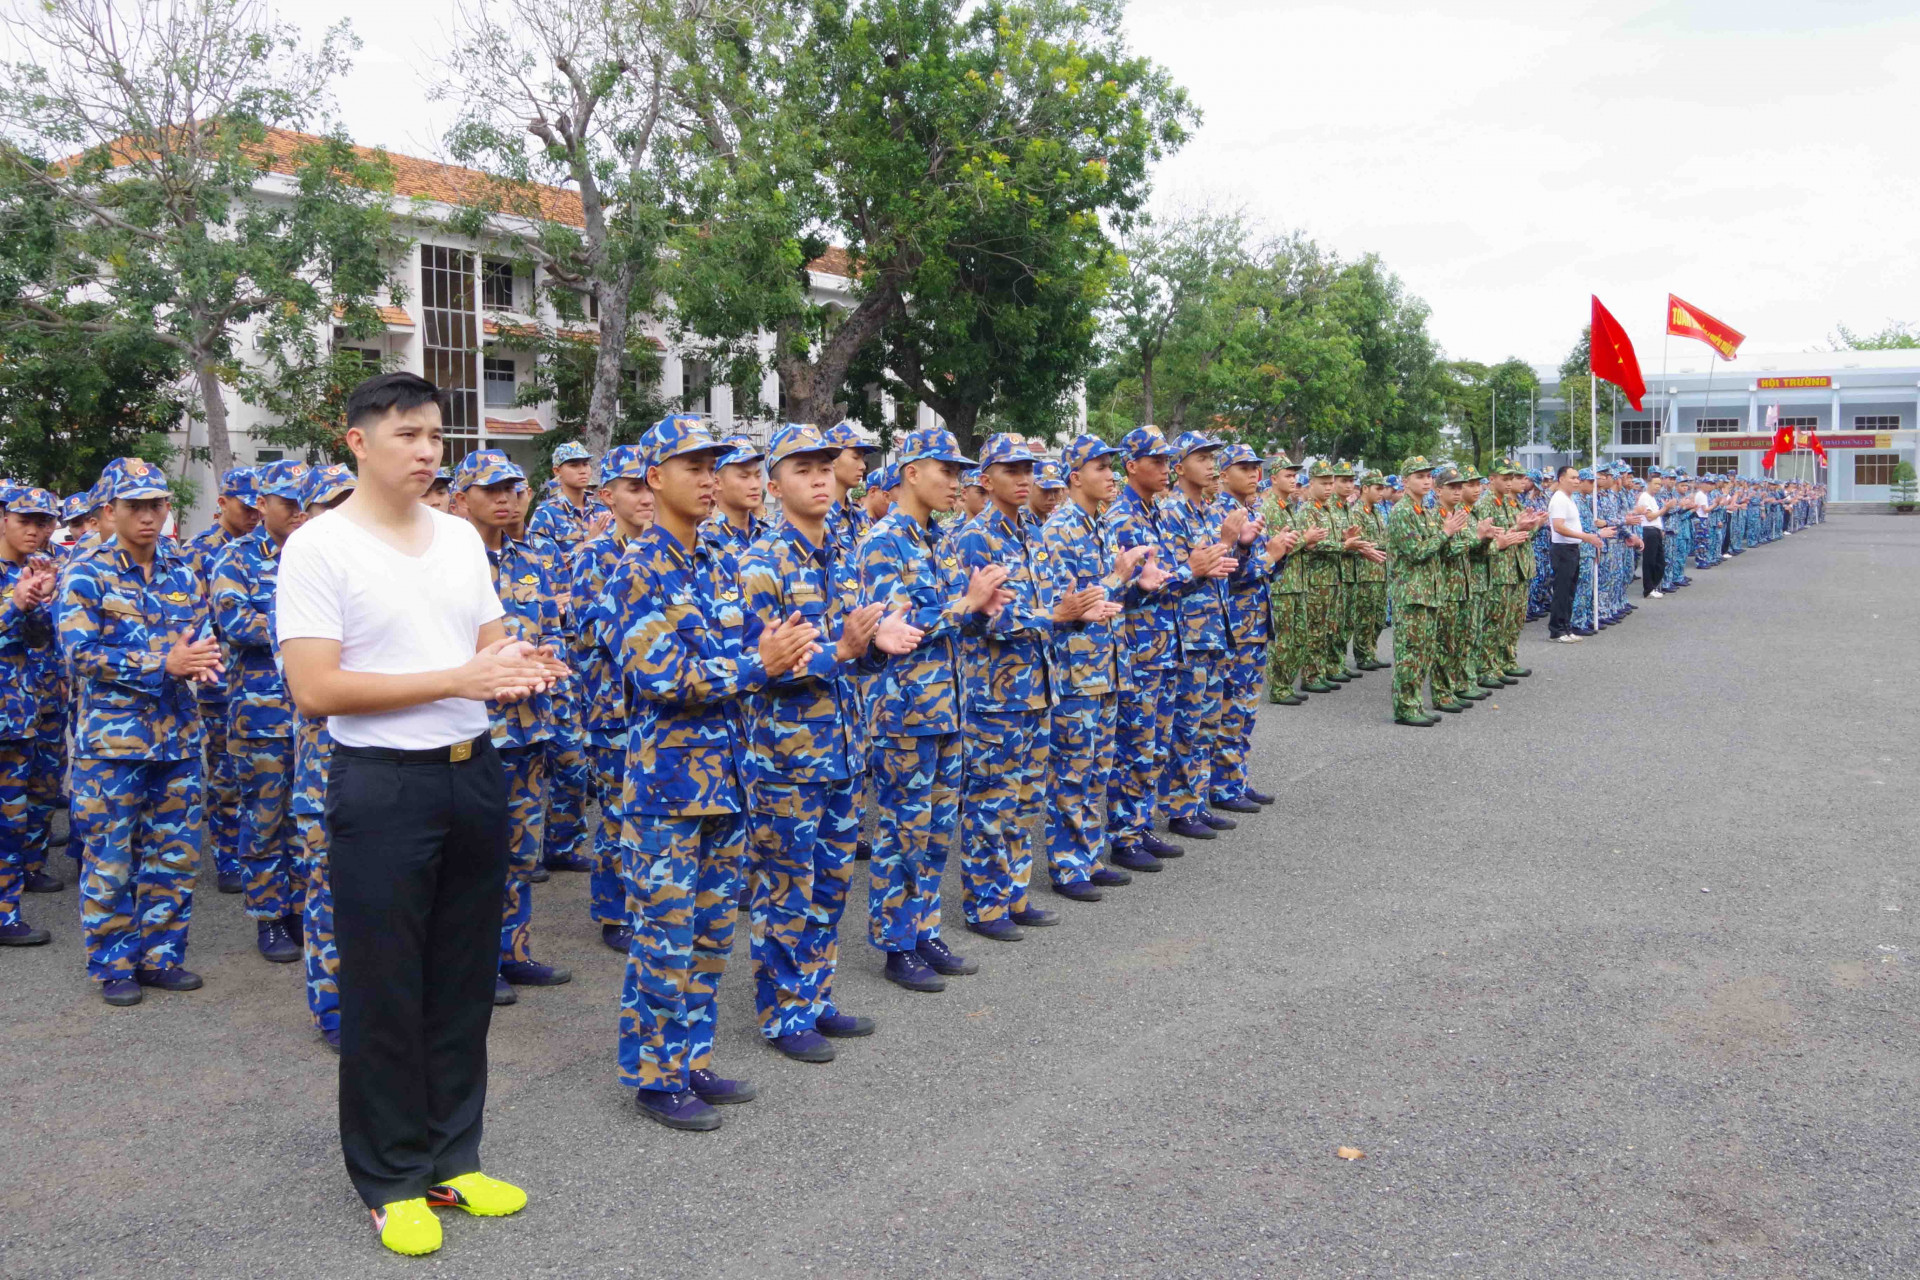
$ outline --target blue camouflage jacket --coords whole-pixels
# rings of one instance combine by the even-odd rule
[[[496,590],[505,611],[504,626],[509,638],[552,647],[557,654],[571,652],[554,585],[541,552],[528,541],[504,537],[500,550],[487,552]],[[567,696],[564,686],[513,703],[489,705],[492,741],[496,748],[525,748],[554,738],[558,703]]]
[[[999,614],[963,635],[960,654],[965,704],[969,712],[999,713],[1046,710],[1053,702],[1051,668],[1053,589],[1049,568],[1050,555],[1040,538],[1029,539],[1030,527],[1021,510],[1010,518],[992,504],[958,533],[951,546],[963,575],[994,564],[1009,571],[1004,586],[1014,597]]]
[[[922,737],[960,732],[957,640],[963,633],[979,631],[986,621],[983,615],[963,612],[959,600],[966,590],[967,576],[952,550],[936,551],[936,531],[897,507],[876,521],[861,543],[859,555],[860,603],[883,603],[887,612],[903,609],[906,621],[923,632],[921,644],[909,654],[886,657],[872,687],[872,733],[879,738]]]
[[[218,552],[235,540],[217,520],[211,527],[194,536],[183,545],[183,554],[208,590],[210,595],[214,576],[213,561]],[[217,681],[195,687],[196,696],[203,705],[225,706],[229,700],[228,681]],[[230,666],[232,656],[223,638],[222,646],[224,658]]]
[[[46,655],[55,649],[51,608],[44,604],[26,610],[17,606],[13,598],[14,588],[28,564],[0,559],[0,741],[15,741],[36,737],[46,691],[44,677]]]
[[[1183,652],[1223,651],[1227,646],[1226,609],[1226,587],[1223,579],[1195,578],[1186,582],[1177,602]],[[1183,492],[1177,492],[1159,507],[1161,524],[1172,546],[1174,562],[1183,564],[1195,549],[1221,541],[1221,513],[1211,502],[1192,503]]]
[[[848,500],[842,500],[833,504],[828,510],[826,524],[827,539],[836,546],[841,563],[852,564],[860,540],[874,523],[863,507]]]
[[[227,726],[231,739],[280,739],[293,737],[294,709],[274,652],[274,610],[279,548],[263,525],[225,544],[212,558],[210,584],[212,612],[226,652]]]
[[[1238,568],[1224,580],[1226,634],[1233,647],[1265,642],[1270,636],[1271,585],[1274,576],[1281,570],[1284,559],[1274,560],[1267,555],[1266,538],[1279,530],[1269,529],[1251,543],[1233,548],[1232,552],[1239,560]],[[1247,506],[1248,520],[1258,517],[1258,507]],[[1221,522],[1232,506],[1222,505]],[[1236,503],[1236,499],[1223,495],[1225,504]]]
[[[558,546],[562,554],[569,558],[587,538],[587,530],[598,513],[591,499],[579,508],[570,504],[563,493],[556,490],[554,496],[541,502],[527,520],[525,531],[529,538],[538,536],[550,540]]]
[[[165,657],[174,643],[214,633],[203,584],[179,550],[163,538],[156,546],[150,576],[136,565],[117,543],[102,545],[70,561],[56,616],[58,640],[76,685],[77,713],[74,729],[75,757],[138,760],[177,760],[197,757],[202,748],[203,732],[192,683],[165,673]]]
[[[613,632],[614,612],[604,591],[609,578],[628,546],[612,529],[583,543],[571,560],[571,593],[575,614],[574,664],[582,713],[582,728],[590,745],[605,747],[621,746],[627,742],[627,716],[618,658],[619,636]]]
[[[757,649],[761,629],[757,618],[744,610],[737,578],[708,541],[697,537],[691,549],[656,523],[632,539],[604,588],[624,686],[631,710],[621,802],[624,842],[639,845],[635,815],[701,817],[745,811],[740,778],[743,727],[738,705],[741,695],[763,688],[768,679]]]
[[[1095,697],[1133,689],[1127,650],[1120,633],[1121,618],[1108,622],[1074,621],[1052,627],[1052,662],[1057,690],[1061,697]],[[1055,599],[1114,578],[1119,547],[1110,521],[1087,513],[1075,502],[1066,499],[1041,528],[1040,535]]]
[[[806,666],[772,679],[751,698],[745,762],[748,779],[794,783],[817,783],[845,779],[861,771],[865,753],[865,725],[859,679],[864,659],[841,662],[834,652],[848,613],[857,607],[858,584],[829,529],[821,547],[816,547],[790,522],[763,534],[742,558],[740,574],[746,607],[764,629],[798,612],[820,631],[820,650]]]
[[[1183,554],[1175,555],[1175,544],[1164,519],[1165,504],[1141,498],[1130,485],[1124,485],[1109,510],[1118,548],[1124,550],[1143,545],[1156,548],[1155,563],[1171,575],[1158,591],[1149,592],[1131,584],[1123,595],[1122,633],[1128,648],[1133,671],[1167,670],[1178,666],[1182,658],[1180,630],[1181,597],[1194,578]]]

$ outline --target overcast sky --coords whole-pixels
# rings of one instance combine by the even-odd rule
[[[1432,308],[1432,329],[1451,357],[1559,362],[1586,321],[1589,293],[1597,293],[1634,336],[1644,364],[1657,365],[1669,289],[1748,334],[1750,354],[1817,349],[1839,322],[1864,331],[1920,315],[1920,4],[1895,0],[1707,0],[1427,4],[1350,0],[1337,5],[1295,5],[1266,0],[1131,0],[1134,47],[1166,65],[1206,112],[1199,134],[1157,177],[1160,204],[1238,204],[1273,230],[1300,228],[1346,256],[1375,252]],[[304,0],[281,11],[315,30],[346,16],[366,43],[340,105],[355,139],[415,154],[435,154],[448,109],[424,98],[452,6],[435,0]]]

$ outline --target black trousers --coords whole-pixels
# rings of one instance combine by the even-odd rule
[[[1644,527],[1640,533],[1645,546],[1642,555],[1642,571],[1643,599],[1659,589],[1665,573],[1666,561],[1663,530]]]
[[[499,757],[483,737],[466,761],[425,763],[336,744],[328,778],[329,865],[334,901],[340,1010],[339,1121],[344,1162],[356,1190],[370,1207],[422,1196],[430,1186],[481,1167],[479,1156],[487,1075],[486,1041],[492,1012],[508,854],[507,788]]]
[[[1552,572],[1552,590],[1549,623],[1550,638],[1559,638],[1570,630],[1572,605],[1576,590],[1579,573],[1581,543],[1550,543],[1549,559]]]

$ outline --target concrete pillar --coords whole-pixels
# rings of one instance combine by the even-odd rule
[[[1747,429],[1749,433],[1757,433],[1760,429],[1760,421],[1757,383],[1751,383],[1749,387],[1749,407]]]

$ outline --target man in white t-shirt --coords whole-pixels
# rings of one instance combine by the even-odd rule
[[[1664,593],[1659,589],[1666,571],[1664,512],[1669,508],[1661,496],[1665,486],[1665,476],[1656,469],[1648,472],[1644,488],[1635,498],[1635,508],[1643,517],[1639,533],[1644,543],[1641,566],[1643,598],[1664,598]]]
[[[1577,644],[1582,638],[1572,632],[1572,604],[1579,575],[1579,545],[1584,542],[1598,549],[1603,545],[1600,536],[1584,530],[1578,507],[1572,495],[1578,482],[1578,470],[1571,466],[1561,466],[1556,474],[1554,490],[1548,504],[1550,539],[1550,564],[1553,575],[1553,590],[1549,622],[1550,640]]]
[[[439,391],[418,375],[388,372],[363,382],[348,396],[346,441],[356,458],[359,484],[347,501],[296,530],[281,553],[275,618],[288,689],[303,715],[326,718],[335,746],[325,801],[339,968],[341,1141],[348,1172],[387,1247],[408,1256],[433,1252],[442,1240],[432,1205],[497,1217],[525,1206],[525,1192],[479,1172],[486,1076],[486,1038],[492,1009],[507,858],[506,783],[489,734],[488,701],[513,701],[543,690],[566,672],[553,654],[507,638],[484,547],[472,526],[423,504],[443,450]]]

